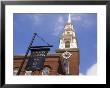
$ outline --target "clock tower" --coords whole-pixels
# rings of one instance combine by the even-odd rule
[[[61,58],[62,68],[65,75],[79,75],[79,50],[78,45],[77,41],[78,43],[75,31],[74,26],[72,23],[71,17],[69,13],[68,18],[68,20],[64,27],[64,31],[62,33],[60,37],[59,45],[59,49],[56,50],[57,53],[61,53],[63,55],[61,55],[62,57]]]

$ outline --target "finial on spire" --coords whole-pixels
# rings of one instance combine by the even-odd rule
[[[71,23],[71,19],[70,12],[68,18],[68,23]]]

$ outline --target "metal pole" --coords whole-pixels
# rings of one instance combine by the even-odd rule
[[[24,58],[18,71],[17,75],[19,75],[25,62],[25,58],[26,59],[29,52],[29,50],[32,45],[35,38],[37,34],[35,32],[29,46],[28,47],[27,51]]]

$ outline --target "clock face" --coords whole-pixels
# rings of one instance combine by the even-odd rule
[[[63,58],[67,59],[71,57],[69,56],[73,55],[71,53],[66,51],[67,52],[65,52],[62,54]]]

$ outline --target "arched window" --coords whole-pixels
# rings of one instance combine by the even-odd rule
[[[17,75],[19,68],[17,67],[16,66],[13,70],[13,75]]]
[[[68,62],[64,63],[64,71],[67,75],[68,71],[68,63],[66,63]]]
[[[31,75],[32,73],[32,71],[27,71],[26,70],[25,75]]]
[[[42,71],[42,75],[49,75],[50,73],[51,67],[49,65],[45,65]]]
[[[49,75],[49,69],[50,68],[46,67],[44,69],[43,67],[42,74],[43,75]]]
[[[70,48],[70,43],[71,42],[67,41],[65,43],[65,48]]]

